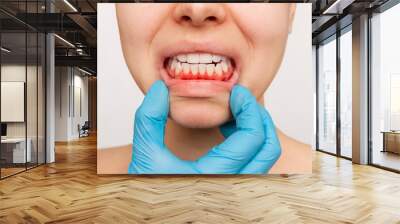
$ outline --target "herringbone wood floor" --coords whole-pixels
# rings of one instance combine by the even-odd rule
[[[96,139],[92,137],[76,142],[57,145],[56,163],[40,167],[4,180],[0,181],[0,223],[178,223],[355,223],[400,223],[400,175],[367,166],[352,165],[350,161],[340,159],[321,153],[316,153],[313,168],[315,172],[311,175],[271,176],[156,176],[137,177],[131,176],[97,176],[96,171]]]

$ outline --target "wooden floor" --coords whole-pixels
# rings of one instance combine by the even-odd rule
[[[21,172],[26,170],[24,166],[23,168],[1,168],[1,176],[2,178],[5,177]]]
[[[97,176],[96,171],[96,138],[90,137],[81,141],[57,145],[55,164],[42,166],[0,181],[0,223],[178,223],[334,223],[400,223],[400,175],[368,166],[352,165],[350,161],[345,160],[321,153],[317,153],[314,162],[314,175],[272,176],[156,176],[139,177],[131,176]]]
[[[374,164],[376,164],[387,167],[397,170],[400,170],[400,154],[397,154],[389,152],[382,152],[378,150],[375,150],[373,156],[373,160]]]
[[[25,164],[19,164],[18,167],[13,167],[1,168],[1,178],[5,178],[9,176],[14,175],[18,173],[22,172],[28,169],[31,169],[37,167],[37,166],[36,162],[35,164],[31,163],[27,163],[27,167],[25,169]]]

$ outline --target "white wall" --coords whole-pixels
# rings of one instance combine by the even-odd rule
[[[69,115],[68,110],[69,105],[68,100],[69,99],[68,92],[70,81],[68,74],[68,67],[56,67],[55,70],[55,128],[55,141],[67,141],[68,139],[69,126],[67,120]]]
[[[44,102],[45,98],[44,93],[45,92],[44,85],[44,74],[41,66],[36,66],[21,64],[12,63],[14,64],[3,64],[1,67],[2,82],[16,82],[24,82],[26,86],[26,107],[22,104],[22,108],[18,108],[22,113],[26,113],[26,121],[18,122],[7,122],[7,137],[12,138],[19,138],[27,136],[31,145],[30,144],[32,161],[36,161],[37,157],[40,163],[44,162],[45,139],[44,138],[45,131],[44,108]],[[3,111],[11,109],[2,107],[1,110]],[[13,113],[17,113],[17,111],[10,111]],[[7,97],[2,94],[2,98]],[[11,108],[13,110],[17,110],[17,108]]]
[[[98,103],[97,107],[98,115],[98,148],[101,149],[130,144],[133,134],[133,119],[135,111],[143,99],[143,95],[131,77],[123,57],[119,37],[119,33],[116,20],[114,4],[98,4],[98,85]],[[267,106],[274,119],[276,125],[288,135],[305,143],[312,144],[313,126],[313,97],[314,89],[311,56],[311,4],[297,4],[297,11],[292,32],[289,37],[285,58],[277,76],[266,95]]]
[[[26,75],[30,76],[32,74],[36,75],[36,67],[32,66],[28,66],[16,64],[7,64],[1,66],[1,81],[6,81],[4,82],[10,81],[25,82]],[[25,130],[26,122],[7,122],[7,137],[25,137]],[[36,124],[36,113],[32,113],[32,107],[27,111],[28,120],[29,124],[28,125],[28,137],[37,127],[30,122],[35,121]],[[27,88],[28,94],[27,92],[28,99],[27,99],[27,104],[33,102],[32,98],[36,98],[36,89]],[[33,85],[31,77],[28,77],[30,83],[28,84]],[[37,106],[35,103],[34,108],[34,110]],[[2,108],[3,111],[7,108]]]
[[[71,121],[72,123],[71,128],[72,126],[71,134],[73,138],[77,138],[79,137],[79,133],[77,128],[78,124],[83,125],[85,121],[88,121],[88,77],[86,76],[81,76],[82,73],[80,73],[76,74],[77,70],[75,70],[74,80],[75,92],[74,91],[75,97],[74,96],[75,102],[75,113],[72,120]],[[78,97],[77,88],[79,88],[81,92],[81,96],[80,99]],[[79,105],[81,108],[81,114],[79,111]],[[78,100],[80,100],[80,105],[79,104]]]
[[[316,59],[317,50],[315,45],[313,45],[312,48],[312,73],[314,78],[313,79],[313,128],[312,147],[315,151],[316,149],[316,135],[317,137],[316,128],[316,122],[317,122],[316,117],[316,113],[317,107],[316,109],[317,103],[316,104],[317,97],[316,99],[317,91],[317,85],[316,81],[317,69],[317,63]]]
[[[83,125],[88,119],[88,78],[75,68],[67,67],[56,67],[55,94],[55,141],[70,141],[79,137],[78,128],[78,124]],[[81,92],[81,97],[80,97],[82,108],[82,113],[79,113],[79,109],[75,106],[79,104],[77,96],[79,88]]]

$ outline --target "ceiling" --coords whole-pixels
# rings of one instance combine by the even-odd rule
[[[114,2],[132,2],[134,1],[90,0],[47,0],[47,8],[46,5],[46,0],[0,0],[0,16],[1,30],[5,33],[9,32],[15,34],[7,34],[5,38],[10,38],[9,41],[14,40],[16,46],[21,40],[17,33],[23,31],[27,28],[41,32],[55,32],[60,38],[55,38],[56,50],[56,65],[62,65],[81,66],[89,69],[95,73],[96,69],[97,39],[97,3]],[[313,43],[317,43],[337,31],[337,21],[341,20],[340,26],[345,26],[351,23],[352,17],[368,10],[376,8],[390,0],[293,0],[290,2],[305,3],[312,3],[312,21]],[[250,2],[288,2],[282,0],[256,1]],[[168,1],[154,1],[153,2],[169,2]],[[53,13],[48,13],[51,9]],[[152,1],[141,1],[144,2],[150,2]]]

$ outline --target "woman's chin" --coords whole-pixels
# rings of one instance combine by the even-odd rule
[[[171,101],[170,106],[170,117],[178,124],[184,127],[189,128],[213,128],[218,127],[223,124],[230,120],[231,114],[229,109],[228,102],[223,103],[219,102],[215,102],[202,99],[189,99],[187,100]]]

